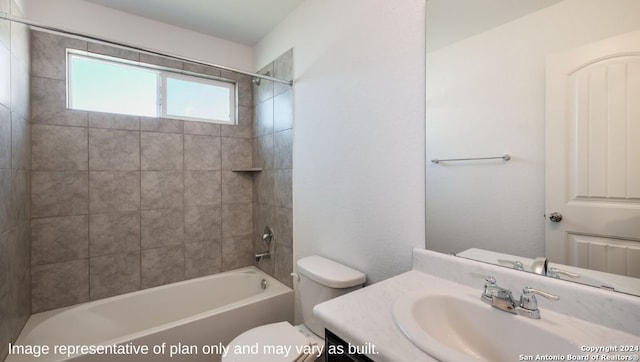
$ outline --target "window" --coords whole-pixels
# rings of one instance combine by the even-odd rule
[[[68,101],[68,109],[115,113],[151,117],[164,117],[178,119],[230,124],[235,124],[236,105],[235,96],[235,82],[215,79],[207,76],[196,76],[181,71],[84,52],[68,50],[68,81],[67,85]]]

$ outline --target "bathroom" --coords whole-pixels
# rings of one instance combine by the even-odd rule
[[[288,287],[296,288],[295,261],[318,254],[364,273],[372,286],[413,269],[413,248],[455,253],[474,247],[529,258],[545,255],[544,89],[542,63],[531,66],[537,71],[517,79],[520,84],[536,84],[537,89],[513,97],[510,110],[498,100],[505,95],[486,92],[481,111],[468,110],[486,122],[456,114],[446,116],[460,121],[447,129],[437,122],[456,94],[466,95],[461,85],[429,83],[430,64],[456,66],[429,44],[429,27],[447,26],[429,18],[430,10],[441,11],[438,0],[368,1],[282,1],[287,12],[260,37],[247,40],[219,29],[216,36],[152,16],[151,9],[118,9],[124,2],[69,0],[1,0],[0,12],[38,23],[184,58],[179,60],[32,29],[16,22],[0,21],[2,59],[0,181],[0,259],[1,272],[0,359],[5,357],[29,315],[254,265]],[[70,48],[117,57],[133,56],[135,61],[230,79],[238,82],[237,126],[204,124],[197,122],[112,115],[65,109],[64,49]],[[639,14],[634,1],[621,1],[606,13],[598,10],[604,0],[590,0],[580,15],[616,19],[617,25],[601,33],[574,26],[574,33],[590,34],[567,44],[572,47],[640,28],[636,17],[619,14]],[[509,153],[512,160],[453,167],[432,164],[432,158],[489,156]],[[493,25],[477,24],[452,35],[451,43],[490,29]],[[549,1],[528,13],[577,2]],[[286,318],[297,325],[302,317],[297,305]],[[262,242],[265,225],[273,230],[272,245]],[[232,69],[274,77],[286,82],[255,78]],[[97,157],[103,149],[118,153],[117,159]],[[188,59],[221,65],[233,70],[190,63]],[[270,250],[269,257],[256,261],[255,255]],[[524,57],[542,48],[538,43]],[[557,52],[561,44],[548,47]]]

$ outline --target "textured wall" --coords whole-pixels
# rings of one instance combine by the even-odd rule
[[[293,129],[292,88],[285,84],[263,81],[254,88],[255,121],[254,158],[254,165],[264,170],[255,175],[254,202],[254,235],[262,235],[265,226],[270,226],[274,234],[274,240],[271,248],[272,256],[255,264],[292,288],[292,279],[290,274],[293,270],[293,240],[292,219],[293,215],[292,196],[292,149]],[[293,50],[289,50],[260,70],[260,74],[268,73],[279,79],[291,80],[293,75]],[[267,246],[256,237],[256,251],[267,251]]]
[[[24,26],[0,20],[0,361],[6,356],[9,343],[15,340],[30,313],[29,212],[29,172],[30,152],[29,97],[29,30]],[[11,0],[0,0],[0,11],[17,16],[21,15],[19,8]]]
[[[230,171],[237,167],[252,167],[253,107],[251,79],[247,76],[113,48],[41,32],[33,32],[32,41],[32,267],[32,310],[37,312],[250,265],[253,261],[252,176]],[[234,126],[67,110],[65,104],[65,48],[73,48],[239,80],[239,125]]]

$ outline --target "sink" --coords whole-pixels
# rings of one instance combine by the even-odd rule
[[[478,295],[465,294],[458,296],[450,293],[422,292],[402,296],[394,303],[393,310],[394,321],[408,339],[417,347],[438,360],[453,361],[510,361],[521,360],[521,355],[534,356],[540,354],[553,355],[582,354],[579,345],[563,337],[566,326],[557,325],[550,320],[535,320],[497,310],[481,302]]]

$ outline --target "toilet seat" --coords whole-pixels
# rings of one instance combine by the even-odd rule
[[[222,358],[222,362],[252,362],[259,361],[263,362],[304,361],[313,361],[315,358],[304,359],[296,347],[301,349],[306,346],[315,345],[316,351],[324,346],[324,341],[319,338],[305,328],[301,329],[293,326],[287,322],[279,322],[260,326],[249,330],[241,334],[232,340],[228,345],[228,354]],[[250,347],[255,347],[257,343],[257,355],[255,348],[248,353],[240,354],[235,354],[234,350],[245,348],[245,352]],[[269,350],[267,346],[274,346],[274,349]],[[289,350],[289,354],[285,355],[287,347]],[[308,333],[303,333],[305,329]]]

